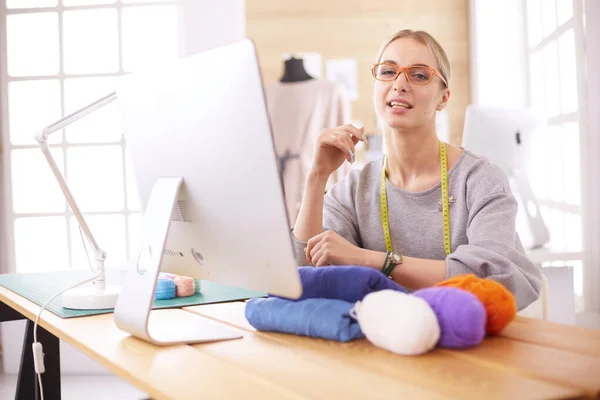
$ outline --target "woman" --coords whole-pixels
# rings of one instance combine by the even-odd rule
[[[299,265],[311,264],[317,267],[329,265],[362,265],[380,270],[405,287],[415,289],[431,286],[452,276],[470,273],[500,282],[515,295],[520,310],[539,298],[542,272],[527,258],[515,228],[517,206],[506,177],[501,170],[486,159],[468,151],[438,141],[435,128],[435,113],[445,108],[449,100],[450,63],[439,43],[425,31],[402,30],[383,45],[372,71],[374,76],[373,101],[378,118],[383,122],[387,157],[368,163],[361,171],[353,171],[324,195],[327,178],[346,160],[353,162],[354,146],[364,139],[362,130],[350,125],[323,130],[318,137],[311,169],[307,175],[303,200],[293,232],[294,247]]]

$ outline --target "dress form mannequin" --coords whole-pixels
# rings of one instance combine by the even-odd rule
[[[315,79],[307,73],[304,67],[303,59],[292,57],[284,62],[284,73],[280,80],[283,83],[287,83],[300,82]],[[292,153],[289,149],[279,156],[281,180],[283,184],[283,178],[288,161],[295,159],[299,157],[299,153]]]
[[[302,60],[297,54],[291,54],[279,62],[284,63],[281,74],[275,81],[266,85],[266,95],[273,132],[274,144],[276,149],[288,213],[290,227],[294,226],[301,202],[305,179],[311,165],[316,138],[323,128],[342,125],[350,122],[350,108],[337,84],[308,73],[306,59]],[[332,178],[330,183],[335,183],[336,179]]]
[[[284,62],[284,72],[280,82],[298,82],[315,79],[307,73],[304,67],[302,59],[296,58],[292,56],[292,57]]]

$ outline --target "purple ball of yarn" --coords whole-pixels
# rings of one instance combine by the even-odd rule
[[[482,341],[485,336],[486,316],[486,311],[480,300],[473,294],[462,289],[447,287],[433,287],[414,291],[413,295],[417,296],[425,300],[429,304],[436,314],[440,328],[441,334],[437,346],[444,348],[466,348],[476,346]]]

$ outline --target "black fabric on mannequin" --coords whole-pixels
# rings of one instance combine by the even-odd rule
[[[303,59],[292,57],[284,62],[284,72],[280,82],[297,82],[315,79],[307,73],[304,67]]]

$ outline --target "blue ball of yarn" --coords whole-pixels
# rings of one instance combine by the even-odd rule
[[[485,329],[487,317],[485,309],[483,305],[476,296],[471,293],[461,289],[448,287],[433,287],[416,291],[412,294],[423,299],[431,306],[437,317],[440,329],[440,338],[437,345],[443,348],[466,348],[478,345],[483,339],[486,333]]]
[[[159,278],[156,283],[156,287],[154,296],[155,300],[160,300],[171,299],[176,297],[176,286],[175,282],[171,279],[167,278]]]

